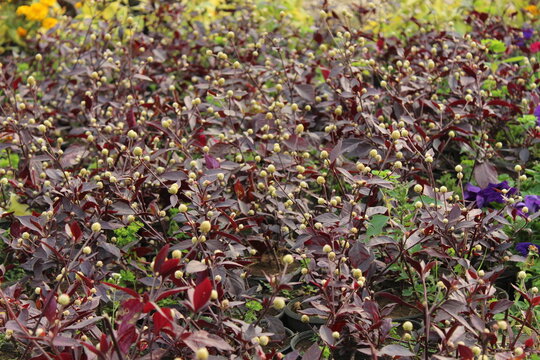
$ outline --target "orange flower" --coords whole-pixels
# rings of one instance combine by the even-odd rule
[[[54,18],[48,17],[42,21],[42,27],[46,29],[49,29],[53,27],[57,24],[58,20]]]
[[[25,37],[27,34],[27,30],[19,26],[16,30],[17,34],[21,37]]]
[[[525,10],[529,12],[531,14],[535,16],[538,16],[540,13],[540,11],[536,5],[530,5],[526,7],[525,6]]]

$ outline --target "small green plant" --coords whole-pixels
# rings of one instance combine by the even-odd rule
[[[259,302],[255,300],[250,300],[252,301],[248,301],[245,305],[248,310],[246,312],[244,317],[244,321],[248,322],[252,322],[256,320],[258,317],[258,312],[260,312],[263,308],[262,304]]]
[[[114,230],[115,235],[116,239],[116,244],[121,247],[131,243],[138,240],[137,232],[143,227],[143,223],[136,221],[129,224],[128,226]]]

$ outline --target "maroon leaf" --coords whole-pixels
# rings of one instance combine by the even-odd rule
[[[154,271],[157,272],[161,273],[161,268],[167,256],[169,249],[170,245],[166,244],[163,248],[162,247],[156,256],[154,262]]]
[[[186,288],[181,288],[177,289],[174,289],[166,291],[162,293],[156,298],[156,302],[169,297],[170,296],[176,294],[180,292],[185,291]]]
[[[513,111],[517,113],[521,113],[521,111],[519,107],[515,105],[500,99],[493,99],[488,102],[487,105],[491,105],[502,106],[507,107],[513,110]]]
[[[206,154],[204,155],[205,163],[206,167],[209,169],[215,169],[220,168],[220,164],[218,160],[211,156],[211,155]]]
[[[44,301],[44,307],[42,311],[42,314],[47,318],[49,322],[53,322],[55,318],[57,306],[56,298],[54,292],[52,291],[51,290]]]
[[[186,269],[186,273],[195,273],[203,271],[207,269],[207,265],[203,264],[203,263],[196,260],[191,260],[187,265],[185,271]]]
[[[332,331],[328,326],[324,325],[322,325],[319,330],[319,333],[321,337],[321,339],[331,346],[333,346],[334,345],[336,340],[334,338],[332,335],[333,332]]]
[[[484,162],[476,166],[474,170],[474,176],[479,186],[483,188],[487,187],[489,183],[498,183],[498,177],[497,172],[495,168],[492,164],[488,162]]]
[[[392,345],[388,345],[384,347],[379,351],[380,355],[395,356],[414,356],[415,354],[411,352],[411,351],[404,347],[399,345],[394,344]]]
[[[176,258],[172,258],[174,259],[169,259],[163,263],[159,272],[162,277],[166,277],[175,271],[179,268],[179,265],[180,259]]]
[[[317,343],[315,342],[314,344],[309,347],[302,358],[302,360],[306,360],[319,359],[322,351]]]
[[[65,229],[67,234],[72,237],[75,242],[79,241],[82,235],[82,231],[78,223],[76,222],[72,222],[68,224],[66,224]]]
[[[234,190],[238,198],[238,199],[243,200],[245,196],[245,190],[243,186],[239,180],[237,180],[234,185]]]
[[[207,276],[202,282],[197,285],[193,293],[192,297],[191,302],[193,306],[193,310],[196,312],[206,305],[210,297],[212,289],[212,284],[209,278]]]
[[[173,329],[172,320],[173,322],[172,310],[169,308],[160,308],[161,311],[157,311],[153,314],[154,328],[154,334],[158,335],[160,331],[164,328]]]
[[[315,96],[315,90],[313,86],[314,85],[306,84],[295,84],[294,87],[299,96],[303,98],[305,100],[309,102],[314,102]]]
[[[326,69],[328,68],[320,67],[321,72],[325,80],[328,80],[330,74],[330,70]]]
[[[495,302],[490,303],[489,306],[491,313],[496,314],[505,311],[513,305],[514,305],[514,302],[507,299],[503,299]]]
[[[61,347],[70,346],[78,346],[79,344],[80,343],[76,340],[72,338],[67,337],[57,335],[59,336],[55,336],[52,341],[53,345]]]
[[[130,108],[126,114],[126,121],[130,129],[136,126],[136,122],[134,114],[133,109]]]
[[[217,335],[211,334],[205,331],[201,330],[193,333],[186,333],[188,332],[182,334],[182,341],[190,348],[195,351],[202,347],[212,347],[220,350],[227,351],[231,351],[233,348],[224,340]]]
[[[120,350],[123,354],[127,354],[132,345],[134,344],[137,339],[136,325],[125,322],[120,325],[118,332],[118,345]]]
[[[471,360],[474,358],[474,354],[472,350],[468,347],[464,345],[458,345],[458,350],[460,357],[461,360]]]
[[[139,298],[139,294],[135,291],[131,289],[119,286],[119,285],[101,281],[103,282],[101,283],[122,291],[136,298]]]

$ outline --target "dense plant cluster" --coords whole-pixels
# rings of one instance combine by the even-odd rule
[[[470,12],[464,20],[470,30],[465,36],[413,19],[419,30],[386,37],[354,26],[371,8],[356,6],[352,12],[337,12],[325,5],[309,29],[299,27],[287,12],[265,12],[250,2],[239,4],[211,24],[191,19],[185,7],[175,2],[151,1],[152,13],[126,13],[126,18],[66,20],[57,24],[56,29],[28,41],[27,50],[3,56],[0,71],[0,145],[1,233],[0,348],[21,359],[319,359],[538,359],[540,319],[540,272],[538,228],[540,209],[540,97],[538,91],[540,38],[532,15],[522,29],[482,12]]]

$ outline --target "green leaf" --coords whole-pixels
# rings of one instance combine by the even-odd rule
[[[263,309],[263,307],[261,303],[257,301],[253,300],[248,302],[247,301],[246,306],[247,308],[255,311],[259,311]]]
[[[370,223],[366,232],[366,234],[368,238],[381,234],[384,226],[385,226],[389,218],[388,216],[378,214],[373,216],[372,215]]]
[[[32,213],[26,204],[23,204],[18,201],[19,199],[18,195],[14,193],[10,194],[9,204],[7,208],[7,212],[12,212],[17,216],[22,216],[31,215]]]
[[[524,56],[515,56],[517,57],[513,57],[503,60],[504,64],[505,63],[520,62],[524,60]]]
[[[506,50],[506,46],[502,41],[494,39],[483,39],[481,42],[482,44],[487,46],[489,50],[495,53],[504,53]]]

